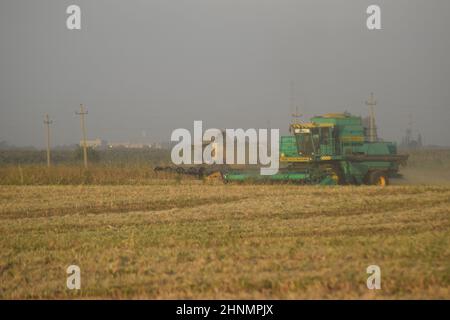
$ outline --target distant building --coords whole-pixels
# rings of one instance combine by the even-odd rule
[[[152,143],[151,145],[150,143],[150,148],[155,149],[163,149],[163,147],[161,143]]]
[[[109,143],[108,146],[111,149],[117,148],[126,149],[142,149],[151,148],[151,144],[140,143],[122,142],[111,142],[113,143]]]
[[[86,140],[86,145],[88,148],[99,149],[105,149],[107,146],[107,142],[104,140],[98,138],[94,140]],[[83,147],[83,141],[80,141],[80,147]]]

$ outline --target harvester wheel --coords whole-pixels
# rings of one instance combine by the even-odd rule
[[[336,185],[342,184],[342,180],[339,175],[338,173],[334,172],[332,172],[331,176],[330,174],[331,179],[335,182]]]
[[[381,171],[372,171],[374,172],[370,172],[368,182],[371,185],[383,186],[387,186],[389,183],[389,179],[386,173]]]
[[[339,168],[340,167],[333,167],[330,172],[330,178],[334,181],[336,185],[342,185],[344,184],[344,180],[342,176],[341,171]]]
[[[217,171],[210,174],[205,177],[205,180],[209,182],[223,182],[223,176],[221,172],[219,171]]]

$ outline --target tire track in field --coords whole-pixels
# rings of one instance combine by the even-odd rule
[[[77,207],[64,207],[45,209],[22,210],[0,213],[0,220],[12,219],[35,218],[43,217],[62,216],[76,214],[84,215],[91,214],[116,213],[124,213],[138,211],[161,211],[173,209],[191,208],[204,205],[213,204],[223,204],[247,199],[249,196],[241,197],[236,196],[227,198],[217,197],[202,199],[184,199],[162,200],[143,202],[120,202],[109,205],[92,205]]]

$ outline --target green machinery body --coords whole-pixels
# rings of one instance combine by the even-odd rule
[[[280,137],[280,169],[277,174],[270,176],[261,176],[258,171],[242,171],[228,172],[223,174],[224,181],[268,180],[273,181],[288,181],[309,184],[373,184],[386,185],[391,177],[399,176],[399,166],[406,163],[408,156],[397,154],[397,148],[395,143],[377,140],[369,141],[367,130],[363,125],[361,117],[351,115],[347,113],[339,113],[313,117],[309,123],[302,123],[292,124],[290,128],[292,135]]]

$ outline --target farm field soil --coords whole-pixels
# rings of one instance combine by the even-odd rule
[[[182,184],[134,186],[0,186],[0,298],[139,298],[162,299],[193,298],[246,299],[387,298],[450,299],[450,186],[391,186],[384,188],[361,186],[330,187],[283,185],[210,185],[186,182]],[[66,285],[66,268],[73,263],[81,268],[81,290],[67,290]],[[376,264],[381,268],[381,290],[368,290],[366,267]]]

